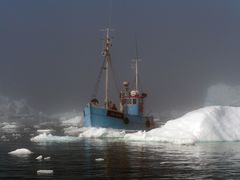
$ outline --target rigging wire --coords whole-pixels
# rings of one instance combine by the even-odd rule
[[[102,64],[99,72],[97,78],[97,80],[94,87],[93,93],[91,97],[92,100],[94,98],[97,97],[98,89],[99,91],[99,86],[103,72],[103,71],[105,68],[105,59]]]
[[[119,94],[120,90],[119,86],[117,82],[119,82],[118,76],[117,78],[115,71],[116,72],[114,69],[114,66],[112,64],[111,57],[110,55],[110,59],[109,63],[110,61],[109,65],[110,63],[110,68],[112,75],[115,87],[117,94]]]

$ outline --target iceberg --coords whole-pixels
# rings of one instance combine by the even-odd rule
[[[79,135],[79,137],[84,138],[123,138],[125,134],[125,131],[124,130],[120,130],[107,128],[96,128],[93,127],[89,128],[82,128],[83,132],[82,131]]]
[[[95,161],[104,161],[104,159],[102,158],[96,158]]]
[[[50,133],[54,131],[55,130],[49,129],[39,129],[38,128],[37,133],[41,133],[39,134],[44,133],[49,134]]]
[[[22,156],[33,154],[31,153],[34,153],[29,150],[25,148],[20,148],[22,149],[17,149],[8,153],[8,154],[13,155],[20,156],[24,155]]]
[[[44,157],[44,160],[50,160],[52,158],[50,157]]]
[[[81,128],[70,126],[71,127],[64,128],[64,134],[67,135],[73,136],[77,136],[82,132],[82,128]]]
[[[53,174],[53,170],[37,170],[37,175],[52,175]]]
[[[18,123],[13,122],[9,123],[8,122],[4,122],[0,124],[1,128],[2,131],[6,133],[12,133],[16,132],[19,127],[17,124]]]
[[[165,124],[160,127],[153,129],[149,131],[132,131],[120,130],[105,128],[87,128],[69,127],[64,129],[64,133],[68,135],[64,136],[55,136],[49,133],[42,131],[43,133],[30,139],[33,142],[58,142],[62,143],[79,141],[83,138],[110,139],[120,140],[127,141],[156,142],[167,142],[177,144],[194,144],[198,142],[225,141],[240,141],[240,107],[220,106],[209,106],[190,112],[179,118],[167,121]]]
[[[66,120],[62,120],[62,123],[61,121],[62,126],[66,127],[71,126],[76,126],[77,127],[82,125],[82,117],[80,116],[76,116],[74,117]]]
[[[77,137],[67,136],[53,136],[52,134],[48,134],[44,133],[39,135],[38,135],[30,139],[32,142],[43,143],[47,143],[58,142],[62,143],[75,142],[81,140]]]
[[[166,124],[161,127],[153,129],[147,132],[141,131],[134,133],[129,133],[124,136],[124,140],[145,141],[154,141],[167,142],[179,144],[193,144],[197,142],[222,141],[240,141],[240,130],[239,132],[240,124],[240,107],[220,106],[211,106],[203,108],[190,112],[183,116],[177,119],[173,120],[169,120]]]
[[[40,155],[35,159],[38,160],[42,160],[44,158],[42,157],[44,156]]]

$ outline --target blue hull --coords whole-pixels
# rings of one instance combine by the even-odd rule
[[[148,118],[143,116],[137,115],[133,115],[123,114],[119,112],[114,111],[110,111],[104,108],[92,106],[93,105],[88,104],[84,109],[84,127],[94,127],[111,128],[116,129],[137,130],[146,130],[150,129],[151,123],[148,119]]]

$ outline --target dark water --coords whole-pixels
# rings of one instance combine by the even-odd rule
[[[130,142],[103,140],[86,139],[73,143],[62,143],[40,144],[31,142],[27,136],[19,139],[13,139],[7,142],[0,141],[0,179],[62,179],[66,180],[77,179],[240,179],[240,142],[234,142],[229,143],[225,142],[203,143],[187,146],[183,145],[176,145],[164,143],[150,143]],[[23,147],[30,149],[35,153],[27,157],[19,157],[8,155],[8,152]],[[36,172],[40,169],[53,169],[55,174],[46,176],[38,176]],[[35,159],[40,154],[46,156],[51,156],[51,160],[39,161]],[[103,158],[105,161],[96,161],[97,158]]]

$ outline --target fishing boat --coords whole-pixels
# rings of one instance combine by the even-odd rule
[[[147,95],[148,94],[140,92],[138,78],[139,77],[138,70],[138,56],[135,60],[135,84],[134,89],[130,90],[129,82],[125,81],[122,84],[122,88],[119,94],[119,107],[117,108],[116,104],[113,103],[109,96],[109,70],[111,66],[111,57],[110,50],[112,46],[112,43],[110,35],[110,28],[106,28],[106,35],[104,41],[104,48],[102,54],[104,58],[103,65],[100,72],[103,71],[105,72],[105,96],[104,100],[102,104],[100,104],[96,96],[93,96],[90,101],[86,106],[83,111],[84,121],[84,127],[97,127],[118,129],[135,130],[146,130],[150,129],[154,127],[154,123],[153,116],[145,115],[144,112],[144,101]]]

